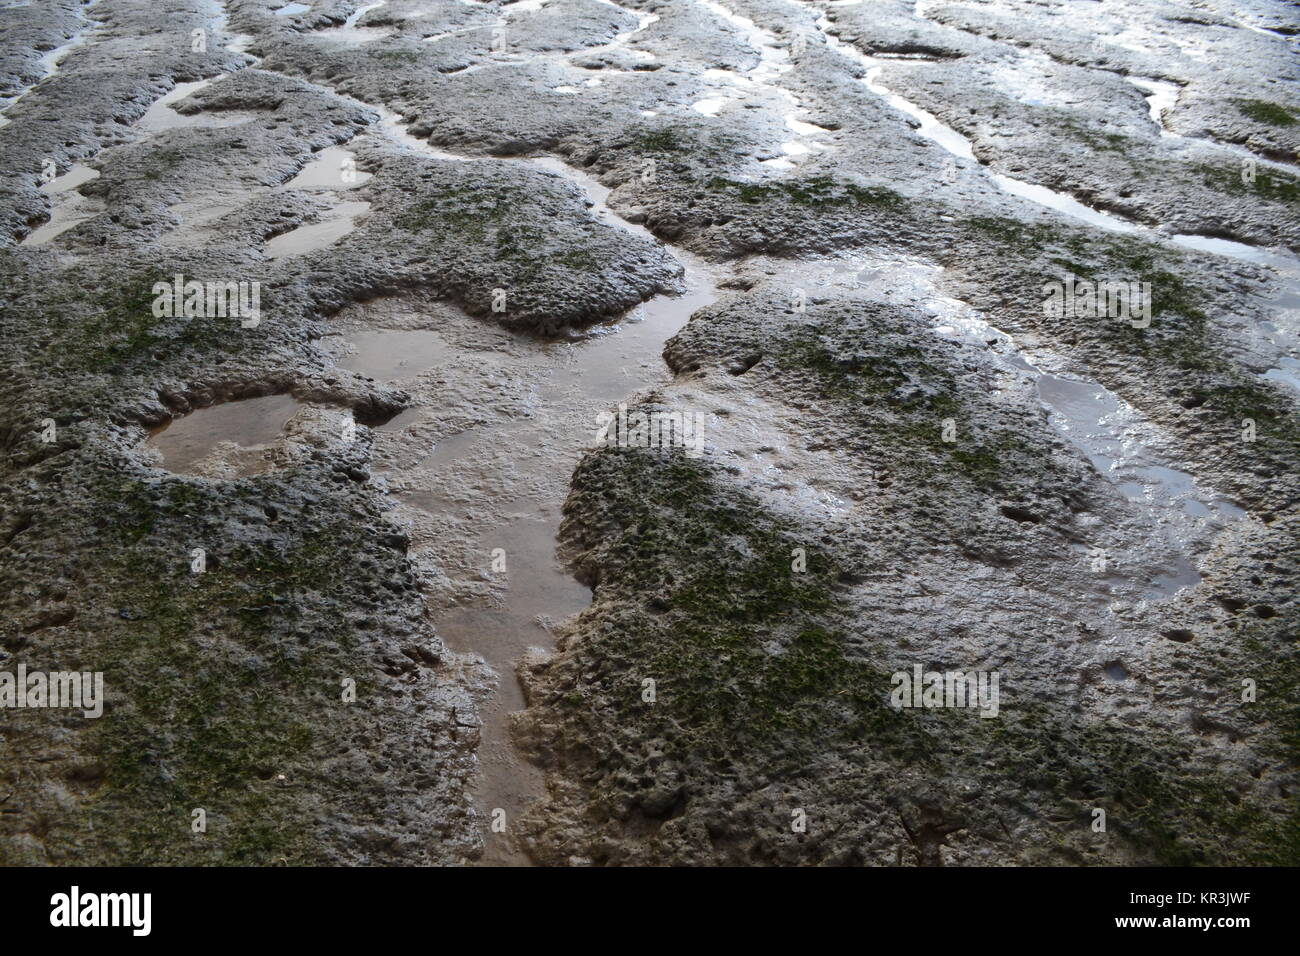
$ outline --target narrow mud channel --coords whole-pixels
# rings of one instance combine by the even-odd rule
[[[599,415],[670,379],[660,354],[665,343],[697,311],[716,300],[718,269],[675,249],[684,270],[681,293],[654,297],[609,325],[574,334],[570,341],[545,343],[527,336],[510,336],[508,355],[527,365],[527,411],[519,418],[474,427],[429,443],[418,436],[424,418],[418,405],[384,428],[380,459],[389,446],[398,461],[380,471],[402,514],[413,522],[456,527],[462,552],[437,571],[483,577],[495,585],[491,597],[445,607],[433,617],[438,631],[453,651],[482,658],[492,670],[495,687],[482,706],[475,803],[482,817],[486,847],[480,862],[485,865],[526,865],[530,860],[515,841],[511,823],[545,793],[543,773],[518,753],[512,738],[512,718],[527,704],[516,672],[528,655],[553,651],[556,631],[590,603],[590,591],[577,582],[556,556],[557,536],[569,475],[583,454],[595,444]],[[339,336],[354,351],[340,363],[359,374],[397,381],[464,362],[465,354],[434,339],[423,347],[403,338],[416,332],[373,331]],[[554,160],[537,160],[536,164],[581,186],[596,217],[651,239],[645,229],[623,221],[604,204],[609,189]],[[418,554],[421,539],[413,535],[413,548]]]
[[[604,326],[573,334],[570,342],[545,343],[520,335],[511,344],[528,364],[528,408],[524,419],[474,428],[422,446],[409,427],[422,421],[418,405],[386,430],[401,447],[400,459],[418,461],[414,468],[383,468],[382,475],[399,502],[398,511],[473,527],[463,542],[482,564],[459,569],[501,579],[502,587],[486,607],[448,607],[433,618],[439,632],[452,650],[482,658],[492,670],[495,688],[482,706],[475,803],[483,821],[484,865],[528,865],[530,859],[517,843],[510,823],[545,794],[543,773],[516,751],[511,720],[527,703],[516,672],[529,653],[553,651],[555,630],[588,605],[591,595],[556,558],[557,536],[569,475],[600,429],[599,415],[670,379],[660,354],[666,341],[697,311],[716,300],[719,269],[681,250],[673,250],[684,271],[679,294],[656,296]],[[383,332],[344,338],[356,354],[340,363],[356,373],[393,381],[461,360],[455,349],[436,348],[426,362],[404,358],[400,369],[391,368],[393,356],[413,354],[398,341],[385,343]],[[609,188],[556,159],[521,159],[579,186],[595,218],[657,243],[645,227],[624,221],[606,205]],[[414,139],[396,116],[381,110],[385,132],[403,146],[434,159],[474,162]],[[508,476],[510,490],[501,490],[501,476]]]

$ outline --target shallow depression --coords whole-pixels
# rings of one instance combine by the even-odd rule
[[[205,477],[211,476],[211,470],[202,466],[215,454],[222,452],[234,455],[233,477],[244,477],[270,471],[270,465],[260,453],[283,435],[285,426],[303,405],[287,393],[218,403],[175,418],[151,432],[147,444],[160,454],[162,466],[173,473]]]
[[[507,359],[491,358],[526,377],[527,415],[500,418],[433,440],[420,430],[445,412],[441,409],[412,409],[384,427],[404,457],[411,464],[379,469],[402,507],[456,524],[473,559],[468,566],[441,566],[436,573],[471,578],[481,574],[507,583],[487,607],[475,599],[435,615],[435,626],[454,651],[480,655],[498,675],[498,687],[484,706],[476,805],[486,823],[498,809],[511,821],[543,794],[541,772],[517,754],[510,739],[510,714],[525,706],[516,665],[533,647],[549,653],[554,647],[553,627],[590,604],[590,592],[563,569],[554,554],[568,477],[594,440],[597,414],[644,388],[671,378],[660,356],[664,342],[697,310],[716,299],[715,285],[709,276],[688,268],[686,291],[677,296],[661,296],[639,306],[619,325],[599,328],[574,341],[545,341],[510,332]],[[388,381],[408,381],[476,358],[475,353],[457,349],[435,330],[372,329],[344,334],[352,350],[338,364],[360,374]],[[487,831],[483,863],[528,863],[511,834]],[[492,571],[497,547],[506,569]]]
[[[468,565],[439,566],[432,574],[507,581],[487,604],[472,598],[435,614],[435,626],[454,651],[480,655],[498,675],[498,687],[484,706],[476,805],[486,825],[499,809],[509,822],[544,793],[542,773],[518,755],[510,739],[510,714],[525,706],[515,669],[531,648],[554,650],[553,627],[590,604],[590,592],[563,569],[554,553],[567,482],[583,453],[594,444],[597,415],[646,387],[667,383],[672,378],[660,355],[664,344],[696,311],[717,299],[717,275],[706,263],[674,249],[686,269],[681,294],[656,296],[615,321],[566,340],[545,340],[500,329],[492,351],[460,349],[435,317],[408,317],[403,321],[429,324],[427,328],[354,327],[340,332],[348,345],[338,364],[365,377],[407,383],[474,361],[487,361],[516,377],[510,386],[526,392],[527,414],[502,415],[447,435],[441,419],[447,407],[410,409],[381,429],[391,440],[394,460],[375,466],[413,521],[451,522],[460,532],[472,557]],[[622,221],[605,205],[609,190],[594,179],[551,159],[525,160],[578,184],[590,199],[595,218],[654,240],[643,227]],[[529,862],[510,831],[495,833],[485,825],[485,863],[525,864]],[[493,571],[492,551],[502,548],[505,571]],[[482,389],[501,386],[486,372],[477,378]],[[402,137],[408,146],[445,158],[442,154]]]
[[[369,210],[370,204],[364,201],[338,202],[329,209],[321,221],[306,224],[274,237],[266,242],[266,255],[271,259],[304,254],[326,248],[337,242],[356,228],[355,220]]]

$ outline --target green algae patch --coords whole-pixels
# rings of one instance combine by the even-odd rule
[[[1280,203],[1293,204],[1300,202],[1300,179],[1270,167],[1259,166],[1251,180],[1243,179],[1240,165],[1226,166],[1204,163],[1195,163],[1191,168],[1210,189],[1234,196],[1250,195]]]
[[[1186,389],[1184,403],[1219,414],[1233,427],[1239,429],[1253,422],[1257,440],[1267,440],[1294,456],[1300,449],[1300,422],[1295,415],[1293,407],[1279,390],[1224,364],[1223,377],[1210,388],[1192,385]]]
[[[1300,120],[1288,109],[1276,103],[1255,99],[1240,98],[1233,101],[1239,112],[1251,119],[1262,124],[1277,127],[1290,127],[1296,125]]]
[[[343,621],[321,628],[304,611],[348,589],[349,563],[339,558],[364,548],[363,524],[344,513],[322,526],[257,537],[223,547],[211,544],[203,573],[194,573],[189,552],[169,553],[175,541],[208,541],[202,529],[231,505],[228,495],[177,480],[154,487],[126,478],[108,488],[97,511],[118,617],[97,640],[96,663],[118,701],[92,732],[106,777],[87,807],[116,863],[154,865],[196,861],[233,865],[311,862],[315,857],[311,820],[283,792],[331,748],[330,711],[338,706],[340,676],[368,673],[354,634]],[[207,833],[191,832],[192,810],[206,811]],[[260,499],[251,487],[240,493],[252,506]]]
[[[646,129],[635,134],[629,144],[630,149],[642,153],[669,153],[686,151],[697,146],[697,142],[692,134],[678,127],[667,126],[654,129]]]
[[[600,710],[570,713],[596,741],[610,741],[610,733],[666,741],[673,761],[723,761],[743,753],[751,760],[799,748],[801,737],[850,740],[869,735],[876,745],[910,759],[925,759],[925,739],[910,716],[887,707],[888,677],[852,653],[844,635],[831,621],[838,568],[825,550],[812,546],[805,531],[768,515],[755,501],[723,491],[706,466],[681,456],[613,450],[586,457],[575,475],[575,487],[617,488],[616,498],[601,495],[590,503],[618,529],[600,545],[598,561],[620,594],[653,596],[650,601],[617,613],[619,626],[591,635],[582,652],[600,661],[596,688]],[[642,698],[642,678],[657,681],[657,702],[648,708]],[[806,569],[793,569],[795,548],[805,552]]]
[[[1023,252],[1032,252],[1059,239],[1061,232],[1059,228],[1041,223],[1032,223],[1012,218],[995,216],[973,216],[960,221],[965,229],[989,241]]]
[[[845,413],[843,417],[872,442],[904,450],[896,459],[900,467],[932,483],[969,481],[981,488],[991,488],[1010,475],[1036,473],[1046,467],[1045,454],[1018,429],[980,423],[978,411],[968,404],[955,378],[898,330],[867,333],[864,329],[828,324],[802,327],[781,339],[769,363],[779,389],[799,388],[811,398],[830,398]],[[945,440],[945,426],[950,427],[951,440]],[[810,373],[812,384],[802,380]]]
[[[815,326],[802,328],[781,341],[773,358],[778,368],[802,369],[812,373],[828,395],[849,401],[883,395],[906,383],[914,371],[934,372],[933,367],[919,360],[920,350],[912,346],[887,353],[856,351],[832,343],[832,331]]]
[[[20,327],[26,361],[33,368],[60,374],[128,374],[157,366],[160,360],[190,364],[215,355],[238,355],[247,348],[250,331],[242,327],[239,316],[155,316],[156,282],[171,286],[179,272],[187,281],[194,278],[186,265],[174,268],[154,267],[130,279],[77,270],[54,276],[34,294],[32,303],[15,304],[6,318]],[[275,313],[274,294],[264,286],[259,289],[262,323]]]
[[[856,207],[874,207],[891,211],[900,211],[906,207],[906,200],[899,193],[884,187],[867,187],[823,176],[799,180],[782,180],[771,183],[746,182],[717,177],[710,178],[707,185],[710,190],[731,195],[748,204],[771,203],[789,203],[805,207],[820,208],[849,206]]]
[[[755,146],[735,135],[724,132],[705,131],[697,127],[673,125],[633,129],[629,138],[612,145],[614,150],[636,162],[639,157],[661,157],[672,160],[693,159],[714,169],[731,164],[737,156],[751,151]]]
[[[1063,133],[1071,138],[1083,143],[1093,151],[1124,153],[1130,149],[1134,138],[1118,133],[1110,133],[1082,126],[1076,121],[1063,115],[1058,122],[1058,127]]]
[[[522,189],[483,184],[469,184],[444,189],[418,200],[394,217],[394,223],[401,228],[414,233],[431,233],[447,241],[468,241],[482,243],[510,218],[514,218],[519,204],[527,201],[528,197]]]
[[[1298,858],[1294,824],[1236,796],[1241,785],[1227,773],[1189,764],[1191,749],[1185,742],[1157,729],[1128,728],[1112,723],[1075,723],[1033,701],[1009,710],[1002,719],[987,722],[987,750],[999,776],[1012,781],[1063,816],[1076,818],[1083,829],[1092,822],[1094,808],[1106,810],[1107,835],[1117,836],[1152,863],[1167,866],[1216,865],[1295,865]]]
[[[964,221],[963,226],[974,235],[1030,260],[1016,278],[1026,302],[1038,304],[1046,301],[1045,284],[1061,282],[1066,275],[1098,282],[1115,281],[1136,283],[1150,291],[1151,326],[1137,329],[1127,320],[1103,317],[1094,320],[1068,315],[1052,316],[1040,307],[1034,310],[1061,335],[1079,321],[1090,321],[1088,336],[1110,348],[1166,364],[1213,362],[1216,366],[1223,363],[1208,342],[1207,308],[1213,296],[1183,274],[1183,257],[1136,238],[1099,237],[1082,231],[997,217],[974,217]],[[1050,271],[1043,268],[1043,262],[1056,267]]]

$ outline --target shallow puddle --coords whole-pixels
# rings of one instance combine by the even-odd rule
[[[98,171],[82,164],[73,164],[67,172],[52,179],[40,187],[41,191],[52,197],[51,218],[23,239],[21,244],[34,246],[46,243],[83,222],[93,218],[103,210],[99,202],[80,195],[75,191],[82,185],[100,177]]]
[[[968,309],[962,314],[949,316],[937,331],[970,341],[995,342],[993,353],[1010,373],[1031,376],[1042,404],[1049,410],[1049,423],[1090,460],[1096,471],[1144,515],[1152,535],[1166,542],[1165,557],[1141,583],[1153,599],[1167,598],[1183,588],[1197,585],[1201,578],[1190,557],[1222,525],[1245,517],[1243,509],[1203,487],[1188,473],[1162,465],[1147,445],[1148,426],[1136,410],[1098,383],[1043,372],[1021,353],[1011,338]]]
[[[162,467],[177,474],[203,475],[196,467],[227,442],[243,450],[254,451],[270,445],[283,435],[285,426],[303,405],[287,393],[225,402],[202,408],[174,419],[149,433],[148,445],[162,453]],[[235,477],[241,477],[261,473],[270,468],[255,455],[239,457],[240,462],[235,469]]]
[[[342,147],[328,147],[315,154],[315,159],[306,166],[281,188],[291,189],[315,190],[319,189],[340,190],[355,188],[370,179],[373,175],[356,169],[355,158],[351,152]]]
[[[236,202],[214,202],[210,200],[181,202],[169,207],[169,211],[176,216],[186,225],[192,227],[200,227],[208,225],[240,208]]]
[[[305,224],[271,239],[266,243],[266,255],[271,259],[304,254],[331,246],[356,228],[355,218],[370,210],[369,202],[340,202],[325,215],[329,216],[322,221]]]
[[[56,194],[75,189],[86,183],[100,177],[99,171],[82,164],[74,164],[67,172],[53,179],[41,187],[41,191],[50,194]]]
[[[419,467],[441,473],[447,471],[452,464],[466,455],[483,437],[483,433],[476,429],[468,429],[437,441],[428,455],[420,463]]]
[[[337,361],[340,367],[383,382],[413,376],[435,365],[453,358],[456,354],[436,332],[425,330],[397,330],[373,329],[344,336],[354,350]]]
[[[188,83],[179,83],[170,91],[152,104],[146,112],[136,121],[135,126],[141,131],[151,134],[173,129],[192,128],[222,128],[240,125],[255,120],[258,114],[247,111],[203,111],[188,115],[177,112],[172,106],[193,93],[208,86],[221,77],[217,77]]]
[[[347,18],[342,26],[323,29],[311,35],[314,38],[324,39],[346,45],[352,46],[359,45],[394,35],[394,30],[390,27],[361,27],[357,24],[363,16],[372,10],[386,6],[386,0],[360,6]]]
[[[509,739],[509,714],[524,707],[514,667],[531,647],[553,650],[553,637],[534,620],[541,615],[558,623],[587,606],[591,594],[558,565],[554,555],[561,506],[568,490],[566,480],[594,439],[596,415],[648,385],[671,378],[660,356],[664,342],[697,310],[717,298],[712,282],[690,270],[685,294],[675,297],[660,296],[642,305],[625,322],[575,342],[538,343],[533,365],[540,371],[553,370],[536,388],[536,401],[528,418],[470,429],[437,442],[417,469],[439,475],[451,487],[471,490],[498,471],[510,474],[512,487],[553,487],[549,497],[519,504],[524,513],[499,524],[478,514],[475,522],[484,552],[498,545],[506,550],[510,584],[501,609],[461,608],[437,617],[436,627],[456,650],[481,654],[499,675],[499,688],[483,708],[482,767],[475,801],[487,820],[498,807],[511,819],[543,794],[541,773],[516,753]],[[527,862],[507,834],[488,833],[484,863]],[[426,501],[443,513],[456,511],[445,499]]]
[[[478,754],[480,774],[475,800],[489,821],[496,808],[506,811],[506,833],[488,835],[482,865],[525,865],[530,861],[509,835],[517,815],[544,792],[543,771],[520,757],[511,742],[511,714],[523,710],[526,702],[516,674],[517,663],[530,646],[553,650],[552,626],[588,607],[592,593],[574,579],[553,555],[559,523],[558,507],[547,509],[537,504],[522,503],[526,515],[483,530],[480,540],[485,553],[495,546],[504,546],[509,589],[504,592],[503,606],[491,608],[457,608],[438,617],[437,630],[453,651],[481,655],[499,676],[499,684],[491,699],[481,708],[482,742]]]
[[[402,504],[435,515],[468,520],[471,504],[474,536],[484,560],[493,548],[504,548],[509,584],[496,607],[461,606],[434,616],[437,630],[454,650],[481,655],[498,675],[498,686],[484,706],[479,776],[474,801],[486,822],[499,808],[510,822],[544,794],[542,772],[518,754],[510,738],[510,714],[525,706],[515,667],[531,647],[553,651],[554,637],[537,619],[558,624],[589,605],[590,593],[563,569],[554,555],[562,505],[568,492],[568,477],[595,440],[596,416],[650,384],[669,382],[671,377],[660,355],[664,342],[684,324],[691,313],[717,299],[714,283],[705,273],[688,268],[685,293],[676,297],[660,296],[638,307],[622,323],[596,329],[576,341],[549,342],[518,336],[529,368],[531,402],[528,416],[475,426],[437,441],[413,468],[383,471],[389,481],[431,489],[397,493]],[[357,351],[339,361],[345,368],[377,378],[403,378],[455,360],[457,356],[435,332],[376,330],[346,335]],[[527,864],[508,827],[506,833],[485,832],[485,864]],[[496,508],[493,499],[501,475],[508,475],[511,490],[542,489],[540,496]],[[419,409],[410,409],[383,427],[385,431],[400,431],[423,420]]]
[[[1197,585],[1201,577],[1187,557],[1191,543],[1202,536],[1202,522],[1228,523],[1244,516],[1245,512],[1231,502],[1201,489],[1191,474],[1159,464],[1134,433],[1137,413],[1101,385],[1048,374],[1036,379],[1040,399],[1052,410],[1051,423],[1087,456],[1099,473],[1117,487],[1123,495],[1153,518],[1155,529],[1167,537],[1174,559],[1151,578],[1150,587],[1159,595],[1168,596],[1185,587]]]
[[[1132,77],[1128,77],[1129,82],[1141,90],[1148,103],[1149,112],[1152,120],[1159,129],[1163,137],[1172,138],[1176,135],[1167,130],[1163,117],[1165,112],[1174,108],[1181,94],[1181,87],[1177,84],[1167,81]]]
[[[1287,357],[1280,358],[1278,367],[1267,370],[1262,376],[1266,379],[1279,382],[1286,385],[1300,392],[1300,360]]]
[[[1294,288],[1296,276],[1300,274],[1300,258],[1285,250],[1254,246],[1225,239],[1205,236],[1182,234],[1176,234],[1168,237],[1173,242],[1184,247],[1242,260],[1272,267],[1282,272]]]
[[[45,244],[82,223],[94,218],[103,212],[103,205],[98,201],[87,198],[74,191],[55,193],[53,198],[50,218],[23,238],[20,245],[27,246],[37,246]]]

